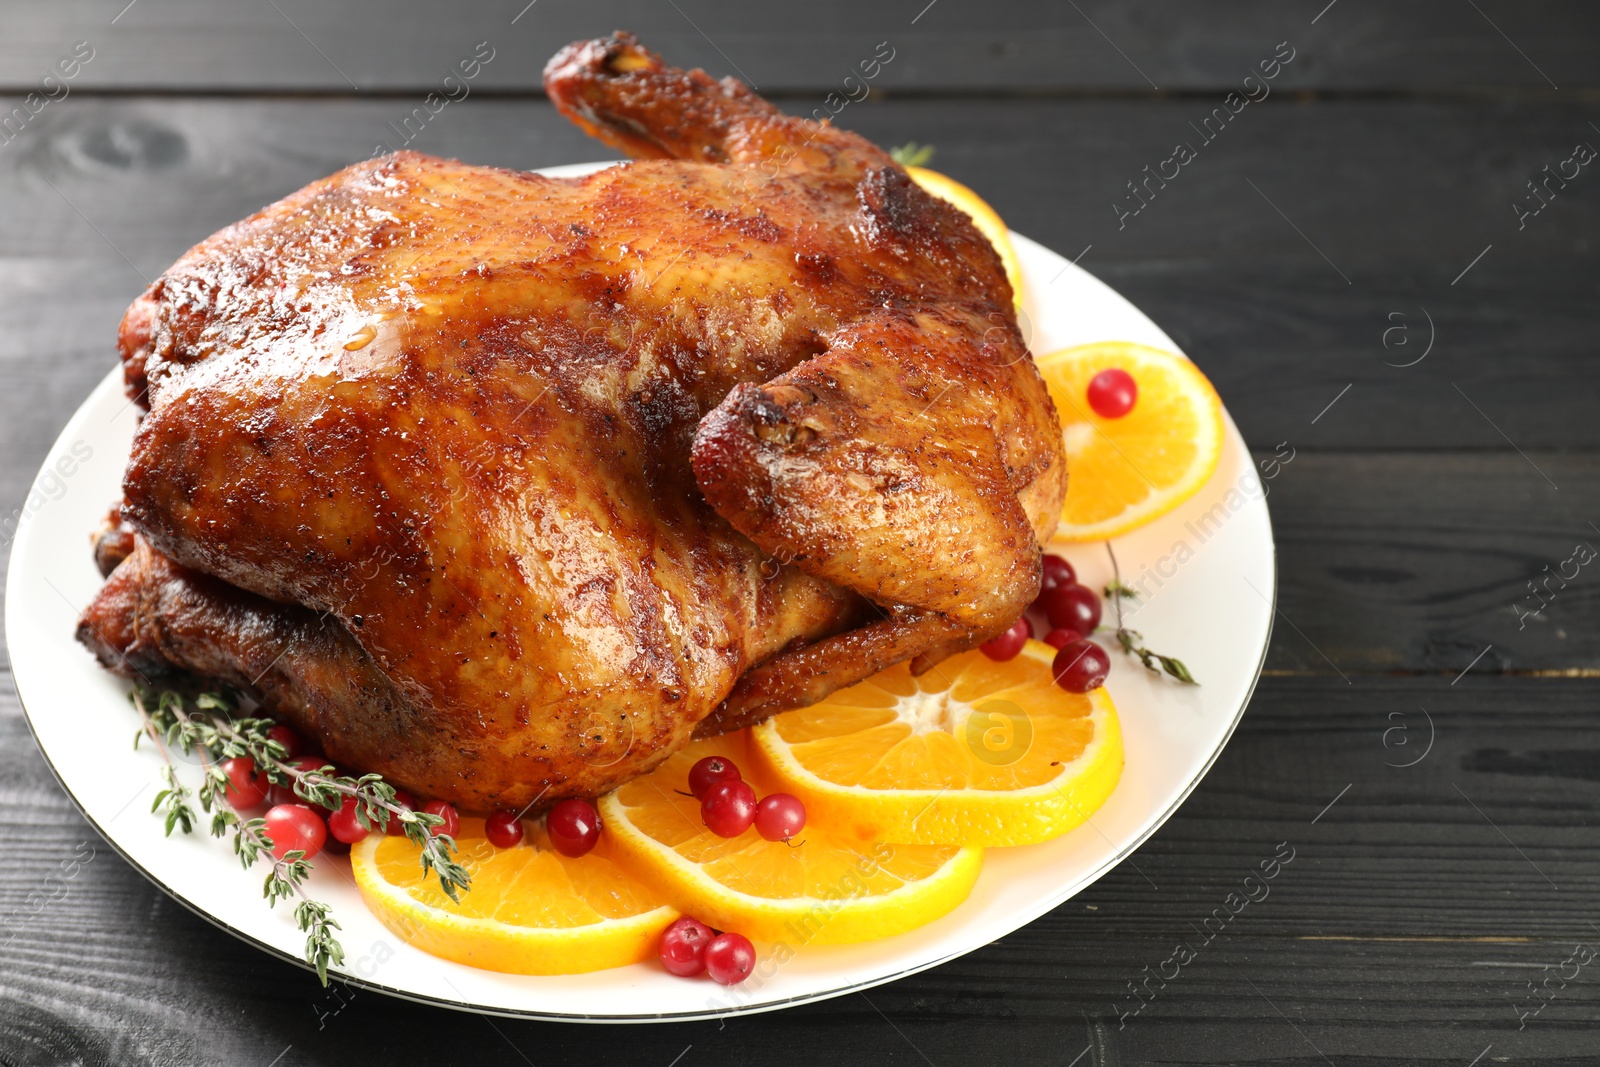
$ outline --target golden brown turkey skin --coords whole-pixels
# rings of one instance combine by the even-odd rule
[[[177,663],[186,670],[261,695],[267,710],[289,718],[333,752],[381,747],[392,763],[405,766],[413,779],[424,780],[435,774],[434,764],[450,761],[453,749],[479,743],[471,731],[451,732],[449,720],[423,717],[336,619],[304,608],[273,603],[208,575],[179,566],[136,536],[129,556],[120,563],[79,625],[78,638],[121,673],[150,682]]]
[[[1056,416],[1017,332],[1000,261],[963,215],[922,193],[883,153],[851,134],[781,115],[741,86],[667,68],[626,36],[572,46],[551,62],[546,83],[559,107],[611,142],[659,157],[576,179],[553,179],[403,153],[356,165],[296,193],[194,247],[131,308],[120,338],[130,387],[149,401],[126,475],[123,513],[144,540],[85,615],[83,634],[113,669],[136,638],[148,662],[253,684],[266,703],[318,736],[330,757],[477,811],[596,793],[651,768],[696,730],[724,729],[812,699],[910,655],[927,662],[1002,630],[1037,592],[1039,542],[1053,527],[1066,481]],[[296,666],[255,676],[275,655]]]

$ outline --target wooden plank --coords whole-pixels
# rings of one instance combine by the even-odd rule
[[[480,91],[538,92],[543,65],[555,50],[573,40],[629,28],[676,63],[744,77],[766,92],[820,94],[833,90],[886,40],[895,56],[871,83],[884,91],[1184,91],[1234,88],[1285,40],[1295,49],[1295,60],[1280,76],[1283,89],[1416,90],[1493,85],[1566,92],[1596,83],[1593,44],[1600,32],[1600,12],[1576,0],[1465,5],[1446,0],[1391,4],[1303,2],[1186,3],[1181,0],[1065,4],[1020,0],[972,4],[907,0],[875,5],[823,0],[801,6],[755,5],[729,0],[684,0],[679,4],[510,0],[454,7],[417,0],[338,5],[292,0],[268,4],[206,0],[60,0],[10,11],[0,43],[0,88],[25,93],[77,40],[89,41],[96,53],[73,82],[77,89],[331,92],[428,91],[482,41],[496,53],[474,82]]]
[[[1600,566],[1582,566],[1578,544],[1600,547],[1592,504],[1600,490],[1600,457],[1585,455],[1492,453],[1311,454],[1300,454],[1273,482],[1269,500],[1279,552],[1279,619],[1267,668],[1320,674],[1400,671],[1435,672],[1448,679],[1472,665],[1475,673],[1600,670]],[[1560,489],[1554,489],[1532,465],[1535,461]]]
[[[1593,823],[1600,682],[1472,677],[1453,687],[1441,679],[1266,679],[1229,747],[1198,792],[1135,857],[1069,903],[998,943],[934,970],[868,993],[774,1014],[674,1027],[576,1028],[496,1020],[495,1025],[358,991],[342,1007],[307,974],[262,956],[172,903],[102,846],[54,783],[26,734],[7,675],[0,674],[0,781],[6,782],[0,915],[26,908],[39,869],[88,844],[100,850],[57,899],[0,948],[1,1061],[113,1063],[332,1063],[387,1053],[421,1062],[456,1062],[464,1048],[485,1064],[572,1061],[667,1063],[692,1044],[682,1063],[923,1062],[1067,1062],[1092,1044],[1094,1064],[1183,1063],[1322,1063],[1308,1043],[1336,1062],[1466,1064],[1488,1045],[1514,1063],[1581,1062],[1592,1046],[1600,986],[1585,970],[1520,1031],[1514,1004],[1529,1005],[1525,984],[1564,960],[1577,942],[1596,944],[1589,887],[1600,874],[1600,838]],[[1261,898],[1205,943],[1194,930],[1282,841],[1295,851]],[[1195,960],[1150,993],[1141,1012],[1126,984],[1161,968],[1180,940],[1199,945]],[[1417,706],[1430,709],[1436,731],[1429,753],[1410,768],[1428,735]]]
[[[0,947],[0,1063],[343,1063],[359,1057],[451,1062],[729,1062],[1394,1063],[1589,1062],[1600,990],[1589,967],[1521,1030],[1515,1004],[1580,941],[1600,945],[1589,906],[1597,873],[1595,680],[1525,676],[1600,671],[1600,620],[1588,567],[1527,624],[1528,582],[1559,566],[1585,532],[1600,470],[1593,357],[1595,198],[1587,170],[1520,230],[1510,208],[1526,181],[1588,139],[1599,11],[1574,2],[1358,4],[1037,3],[756,6],[717,0],[591,5],[524,0],[452,9],[402,0],[376,7],[183,0],[69,0],[7,13],[0,37],[0,93],[22,93],[79,38],[97,48],[66,102],[53,103],[0,154],[0,515],[17,505],[45,444],[108,364],[115,319],[146,278],[215,228],[373,149],[479,40],[497,49],[466,103],[452,104],[415,147],[521,168],[603,154],[534,99],[543,60],[563,42],[626,24],[675,61],[748,76],[794,111],[810,109],[881,39],[896,47],[870,102],[850,105],[839,120],[884,143],[935,142],[938,167],[978,188],[1020,230],[1081,261],[1154,316],[1212,375],[1253,445],[1290,441],[1298,457],[1272,485],[1282,611],[1264,681],[1239,732],[1200,791],[1136,857],[1060,910],[966,958],[862,996],[719,1025],[591,1029],[477,1020],[358,992],[343,1008],[303,973],[263,957],[176,906],[105,849],[52,780],[24,728],[8,673],[0,680],[0,917],[21,917],[41,871],[85,845],[101,850],[68,891]],[[1147,164],[1155,167],[1259,57],[1286,38],[1298,49],[1268,102],[1252,105],[1120,229],[1111,205]],[[1280,840],[1297,850],[1281,878],[1135,1016],[1127,984],[1160,964]],[[96,98],[97,93],[333,93],[340,100]]]

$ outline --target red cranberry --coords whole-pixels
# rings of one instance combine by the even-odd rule
[[[1087,388],[1087,397],[1090,407],[1103,418],[1114,419],[1127,415],[1135,406],[1138,391],[1135,379],[1126,371],[1119,368],[1112,368],[1099,372],[1090,382]]]
[[[741,780],[724,780],[712,786],[706,793],[701,806],[702,819],[706,826],[719,837],[730,838],[738,837],[754,823],[758,799],[752,787]]]
[[[551,809],[546,818],[546,829],[554,848],[563,855],[574,858],[582,856],[592,850],[599,839],[601,828],[599,815],[593,804],[587,800],[574,798],[563,801]]]
[[[1008,661],[1020,654],[1031,634],[1031,623],[1024,617],[1019,619],[1000,634],[979,646],[983,654],[992,660],[999,661]]]
[[[761,837],[769,841],[787,841],[799,834],[806,824],[807,814],[804,805],[798,797],[785,793],[775,793],[762,798],[757,805],[754,821],[757,830]]]
[[[709,756],[697,761],[689,771],[688,782],[690,793],[697,799],[703,800],[708,790],[719,782],[727,780],[740,780],[742,776],[738,768],[731,760],[721,756]]]
[[[423,805],[422,811],[441,817],[445,821],[434,827],[432,832],[455,837],[459,835],[460,827],[460,817],[453,805],[441,800],[432,800]]]
[[[499,810],[489,816],[485,822],[485,836],[496,848],[509,848],[519,844],[523,839],[525,833],[517,811]]]
[[[1057,587],[1076,583],[1076,577],[1074,569],[1068,561],[1058,555],[1046,554],[1042,558],[1041,594]]]
[[[659,955],[663,965],[671,974],[684,977],[693,977],[706,970],[705,951],[715,936],[710,928],[688,916],[683,916],[668,926],[662,935],[659,948]]]
[[[333,838],[348,845],[358,843],[366,838],[371,830],[362,826],[357,816],[358,800],[352,796],[345,796],[340,809],[328,815],[327,820],[329,831]]]
[[[280,724],[269,729],[266,735],[269,740],[278,742],[285,750],[284,760],[291,760],[308,752],[309,747],[302,736],[295,730],[289,726]]]
[[[1086,693],[1103,685],[1110,670],[1110,661],[1107,653],[1096,644],[1088,641],[1075,641],[1064,646],[1059,650],[1052,664],[1052,673],[1057,684],[1067,691],[1075,693]]]
[[[310,806],[300,803],[274,805],[265,816],[265,831],[273,842],[273,853],[280,860],[291,850],[302,850],[308,860],[321,851],[326,838],[326,827],[322,818]]]
[[[1045,643],[1058,650],[1069,643],[1083,639],[1083,635],[1073,629],[1059,628],[1050,631],[1043,639]]]
[[[249,757],[233,757],[222,762],[221,767],[229,779],[224,791],[224,798],[230,806],[237,810],[245,810],[257,807],[264,803],[270,787],[261,780],[264,776],[258,774],[253,760]]]
[[[1102,611],[1099,597],[1091,589],[1075,583],[1053,589],[1045,598],[1045,606],[1050,625],[1054,629],[1073,629],[1082,634],[1092,633],[1099,625]]]
[[[704,961],[705,969],[713,980],[724,985],[732,985],[743,981],[753,970],[756,958],[753,944],[742,934],[727,932],[714,937],[704,950]]]

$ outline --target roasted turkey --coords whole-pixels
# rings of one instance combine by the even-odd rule
[[[674,69],[621,33],[564,48],[544,72],[549,98],[580,127],[639,160],[566,180],[401,152],[346,168],[213,235],[183,256],[130,307],[118,336],[129,394],[146,406],[126,472],[119,524],[98,546],[111,577],[81,619],[78,634],[109,669],[149,683],[167,671],[201,675],[238,687],[316,740],[329,758],[476,812],[595,794],[648,770],[685,742],[807,703],[906,658],[920,671],[1005,629],[1038,593],[1041,546],[1053,530],[1067,482],[1060,426],[1018,329],[1000,259],[961,212],[923,192],[887,154],[851,132],[782,114],[739,82]]]

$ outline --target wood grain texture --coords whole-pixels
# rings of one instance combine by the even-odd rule
[[[1600,551],[1594,503],[1600,493],[1600,464],[1592,454],[1413,453],[1300,455],[1273,480],[1269,500],[1279,552],[1279,624],[1268,669],[1319,673],[1435,672],[1449,680],[1472,664],[1474,673],[1600,671],[1600,574],[1574,564],[1564,568],[1573,580],[1544,583],[1583,542]],[[1555,490],[1532,465],[1535,460],[1554,480]]]
[[[1600,682],[1537,682],[1474,676],[1452,687],[1446,679],[1268,678],[1206,784],[1137,855],[1073,901],[993,945],[925,974],[840,1000],[726,1023],[590,1029],[477,1018],[400,1004],[369,992],[324,994],[308,974],[259,954],[175,905],[105,847],[60,792],[27,735],[7,675],[0,675],[0,780],[5,781],[0,909],[16,932],[0,950],[0,1063],[270,1064],[340,1063],[362,1058],[403,1057],[409,1062],[548,1062],[665,1063],[692,1044],[682,1063],[924,1062],[1067,1062],[1093,1041],[1092,1063],[1320,1063],[1307,1038],[1336,1063],[1465,1064],[1489,1043],[1514,1063],[1578,1063],[1592,1051],[1600,981],[1586,970],[1520,1031],[1513,1003],[1531,1007],[1524,984],[1567,956],[1575,942],[1599,944],[1592,888],[1600,874],[1600,722],[1593,714]],[[1283,841],[1295,852],[1261,901],[1249,905],[1209,944],[1193,931]],[[36,874],[84,842],[99,850],[61,897],[28,916]],[[1126,984],[1159,967],[1186,938],[1199,955],[1119,1029],[1119,1016],[1139,1006]],[[1431,711],[1436,732],[1431,750],[1412,768],[1428,737],[1419,705]]]
[[[1600,974],[1591,964],[1520,1030],[1515,1004],[1579,942],[1600,945],[1594,888],[1600,878],[1600,582],[1587,568],[1530,622],[1528,585],[1600,531],[1595,310],[1600,181],[1588,168],[1520,229],[1511,203],[1580,141],[1600,144],[1594,92],[1600,9],[1574,1],[1187,3],[1182,0],[756,5],[732,1],[330,4],[298,0],[67,0],[8,8],[0,19],[0,115],[79,39],[96,47],[65,101],[50,104],[0,151],[0,519],[17,509],[50,439],[111,363],[115,323],[132,297],[192,242],[386,143],[452,66],[485,40],[496,50],[468,97],[428,121],[411,148],[520,169],[601,157],[605,152],[552,113],[537,90],[544,59],[566,41],[628,26],[674,61],[747,76],[794,111],[818,107],[878,41],[891,41],[896,57],[837,120],[884,144],[935,143],[934,166],[980,190],[1015,228],[1079,261],[1148,312],[1210,373],[1260,459],[1285,440],[1297,457],[1271,484],[1282,611],[1261,685],[1237,734],[1197,793],[1136,856],[1068,904],[982,951],[867,994],[724,1023],[598,1029],[484,1020],[355,991],[339,997],[201,921],[128,868],[78,815],[29,738],[8,672],[0,685],[0,1064],[344,1064],[352,1061],[670,1064],[762,1063],[1359,1064],[1592,1064],[1599,1048]],[[1129,983],[1156,968],[1280,841],[1296,849],[1293,864],[1136,1015]],[[1283,39],[1297,50],[1266,101],[1246,108],[1210,141],[1193,128]],[[1123,200],[1183,140],[1198,156],[1171,179]],[[92,853],[57,900],[34,896],[42,871]]]
[[[676,64],[745,77],[769,94],[834,91],[880,41],[891,41],[896,56],[871,84],[884,91],[1186,91],[1233,87],[1284,39],[1310,51],[1283,76],[1286,89],[1434,91],[1472,85],[1567,90],[1595,83],[1597,73],[1588,44],[1600,29],[1594,6],[1575,0],[1470,5],[1441,0],[1388,4],[1312,0],[1243,2],[994,0],[981,4],[941,0],[900,0],[871,4],[824,0],[798,5],[747,4],[734,0],[679,0],[674,4],[579,0],[501,0],[467,6],[423,0],[334,4],[287,0],[268,4],[229,0],[60,0],[11,11],[0,44],[0,88],[25,92],[74,41],[88,40],[97,52],[76,83],[81,90],[363,92],[432,89],[481,40],[496,48],[496,57],[475,82],[481,91],[539,92],[542,64],[556,49],[573,40],[629,28]]]

